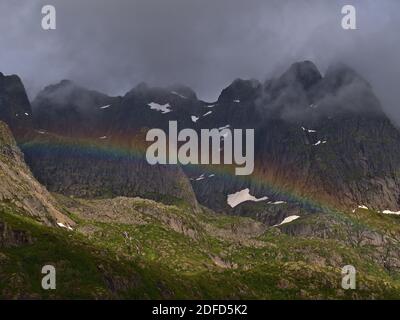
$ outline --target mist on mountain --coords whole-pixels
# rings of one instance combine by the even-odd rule
[[[341,27],[341,8],[346,2],[341,0],[337,1],[302,0],[296,1],[268,1],[256,0],[244,3],[238,0],[206,1],[156,0],[142,1],[118,0],[115,4],[105,0],[67,1],[54,0],[58,19],[57,30],[46,32],[40,26],[41,6],[49,3],[41,1],[3,1],[0,5],[0,27],[5,31],[0,36],[0,44],[8,50],[0,51],[0,70],[6,73],[16,73],[22,77],[32,99],[46,85],[64,78],[71,79],[82,85],[115,96],[122,95],[144,80],[152,86],[167,86],[172,83],[183,83],[193,88],[202,100],[215,101],[223,88],[236,78],[272,78],[274,74],[280,74],[294,61],[313,60],[324,74],[330,64],[341,61],[349,65],[369,79],[385,109],[393,119],[400,120],[398,109],[398,76],[400,72],[398,60],[400,48],[398,38],[400,2],[393,0],[355,0],[351,3],[357,8],[357,30],[344,31]],[[15,18],[10,22],[11,15]]]

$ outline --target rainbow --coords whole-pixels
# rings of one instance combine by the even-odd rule
[[[69,157],[86,157],[96,159],[104,159],[114,161],[122,160],[137,161],[141,161],[145,160],[145,155],[148,144],[144,142],[146,139],[139,139],[138,136],[128,138],[124,137],[113,138],[101,140],[100,138],[68,138],[55,135],[48,133],[42,133],[37,135],[32,139],[19,145],[23,151],[29,151],[30,154],[40,153],[45,155],[53,153],[64,154]],[[224,165],[193,165],[185,166],[186,172],[202,172],[209,175],[214,174],[219,178],[229,180],[234,179],[241,179],[243,183],[260,190],[267,190],[269,194],[279,195],[283,200],[292,203],[300,203],[303,207],[316,209],[324,211],[335,212],[342,211],[339,207],[331,204],[329,200],[306,196],[303,191],[287,187],[287,181],[281,181],[275,177],[269,177],[265,174],[257,170],[257,163],[256,168],[252,175],[248,176],[235,176],[232,166]]]

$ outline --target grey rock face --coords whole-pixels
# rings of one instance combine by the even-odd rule
[[[74,222],[67,217],[60,211],[56,202],[46,189],[36,181],[31,172],[25,163],[22,152],[19,150],[13,137],[7,126],[0,121],[0,207],[6,210],[11,208],[20,212],[25,215],[33,217],[37,220],[49,225],[56,225],[56,223],[61,223],[65,225],[73,226]]]
[[[282,77],[266,82],[259,97],[250,104],[235,104],[231,102],[220,103],[214,110],[213,117],[208,119],[209,126],[216,127],[229,124],[233,127],[246,128],[255,128],[256,169],[253,178],[221,177],[192,182],[199,201],[218,210],[231,211],[226,204],[226,195],[234,193],[245,188],[250,188],[251,194],[257,197],[268,196],[270,201],[283,200],[292,203],[305,202],[300,206],[308,206],[307,202],[339,208],[353,209],[361,204],[380,210],[391,208],[397,212],[400,205],[399,200],[400,193],[398,175],[400,163],[400,136],[398,130],[385,115],[369,84],[353,70],[344,66],[332,67],[323,78],[313,65],[308,62],[293,65]],[[269,220],[264,213],[267,207],[257,209],[255,216],[262,214],[263,218]],[[239,116],[242,112],[242,108],[254,116]]]
[[[37,145],[33,144],[24,146],[27,162],[35,175],[50,191],[75,196],[91,198],[104,198],[120,196],[134,197],[138,196],[159,201],[170,204],[178,201],[185,201],[197,209],[197,202],[190,184],[187,178],[178,166],[149,165],[144,159],[128,155],[113,154],[101,149],[83,149],[79,146],[65,146],[59,149],[51,144],[39,145],[42,143],[37,140]]]
[[[69,80],[64,80],[57,84],[49,86],[40,92],[33,102],[32,107],[34,111],[34,122],[37,130],[43,130],[64,136],[77,138],[84,137],[98,137],[104,135],[104,131],[99,130],[104,121],[107,116],[107,107],[119,102],[119,97],[110,97],[101,93],[83,88]]]
[[[174,106],[180,107],[183,101],[191,101],[197,97],[186,87],[173,87],[169,90],[159,89],[149,89],[143,84],[135,88],[124,97],[109,97],[103,94],[83,88],[65,79],[58,84],[46,87],[33,102],[33,106],[36,131],[29,141],[20,145],[36,178],[51,191],[76,196],[87,197],[139,196],[169,203],[183,200],[197,209],[197,202],[191,186],[187,178],[178,166],[152,166],[147,163],[143,154],[139,154],[138,149],[143,147],[134,141],[134,135],[141,134],[141,129],[164,116],[152,110],[147,104],[153,102],[163,103],[163,99],[171,98],[175,100]],[[173,120],[177,110],[172,113]]]
[[[378,210],[388,209],[398,211],[400,204],[400,183],[398,175],[400,163],[400,136],[398,130],[385,115],[369,84],[353,70],[343,65],[332,66],[323,77],[313,63],[306,61],[292,65],[283,75],[262,84],[254,80],[236,80],[222,92],[217,102],[209,103],[198,100],[192,89],[182,86],[155,88],[142,83],[122,97],[111,97],[79,87],[68,80],[47,88],[35,98],[34,109],[36,130],[44,130],[47,134],[37,135],[27,144],[22,145],[28,162],[38,179],[53,191],[89,197],[126,196],[143,196],[158,200],[169,196],[173,199],[183,199],[193,204],[198,200],[202,204],[218,211],[254,216],[270,225],[286,215],[269,204],[254,207],[244,204],[232,209],[227,204],[227,195],[248,188],[255,197],[267,196],[270,202],[284,201],[294,208],[290,212],[319,210],[321,206],[350,209],[362,204]],[[192,128],[198,131],[203,128],[255,128],[255,171],[251,177],[238,177],[231,173],[220,174],[211,167],[203,168],[183,167],[184,172],[175,166],[149,166],[143,158],[120,154],[112,150],[116,145],[124,149],[145,147],[138,142],[150,128],[160,128],[166,131],[170,120],[177,121],[179,128]],[[151,109],[150,103],[169,106],[169,112]],[[81,141],[89,141],[90,148],[81,149]],[[207,171],[206,179],[196,179]],[[72,139],[72,143],[65,143],[64,138]],[[100,136],[106,139],[99,144]],[[199,119],[192,122],[192,115]]]
[[[32,128],[32,112],[30,104],[23,85],[19,77],[15,75],[6,76],[0,73],[0,121],[7,123],[17,139],[21,139],[28,135]]]

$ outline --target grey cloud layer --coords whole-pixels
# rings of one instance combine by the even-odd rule
[[[314,61],[323,72],[331,62],[341,61],[348,64],[365,76],[371,83],[388,111],[400,122],[399,98],[400,42],[398,35],[400,28],[400,2],[396,0],[353,0],[349,1],[319,0],[184,0],[37,0],[2,0],[0,4],[0,71],[7,73],[17,73],[22,77],[32,96],[44,86],[68,77],[83,85],[112,94],[122,94],[142,80],[157,85],[183,83],[193,87],[202,99],[215,99],[223,87],[238,77],[263,79],[281,71],[293,62],[306,59]],[[341,27],[341,6],[349,3],[354,4],[358,11],[358,31],[344,31]],[[54,4],[57,10],[57,31],[44,32],[41,28],[41,7],[45,4]]]

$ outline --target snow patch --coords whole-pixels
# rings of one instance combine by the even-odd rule
[[[57,222],[57,225],[62,228],[65,228],[71,231],[73,231],[73,228],[67,225],[62,224],[64,223]]]
[[[191,180],[199,181],[203,180],[207,178],[211,178],[215,176],[215,174],[211,174],[206,177],[205,174],[201,174],[200,176],[196,178],[192,178]]]
[[[296,215],[291,215],[293,216],[286,217],[280,224],[274,225],[274,227],[289,223],[301,217]]]
[[[315,133],[318,131],[310,129],[308,129],[304,128],[306,127],[301,127],[303,131],[306,131],[310,133]]]
[[[363,205],[357,205],[359,206],[355,209],[352,210],[353,213],[356,213],[354,212],[358,209],[357,208],[360,209],[369,210],[369,208],[367,206]]]
[[[153,110],[159,111],[164,114],[171,112],[172,110],[170,109],[171,107],[169,103],[162,105],[159,104],[154,102],[152,102],[147,105],[151,107],[149,108]]]
[[[183,95],[178,93],[179,92],[172,91],[171,94],[175,95],[183,99],[189,99],[187,97]]]
[[[215,175],[216,174],[211,174],[207,176],[204,173],[199,176],[200,177],[194,178],[190,178],[191,181],[201,181],[205,179],[214,177]]]
[[[242,203],[248,201],[252,201],[257,202],[264,201],[268,199],[268,197],[263,197],[258,199],[250,194],[250,190],[247,188],[233,194],[229,194],[227,198],[227,204],[233,208]]]
[[[273,202],[269,202],[268,204],[276,205],[285,204],[287,203],[284,201],[277,201]]]
[[[325,140],[321,141],[320,139],[319,141],[312,145],[317,146],[321,144],[325,144],[328,142]]]
[[[237,99],[232,102],[236,103],[238,103],[242,102],[238,99]]]
[[[199,181],[200,181],[205,179],[205,175],[203,174],[202,174],[197,178],[194,180]]]
[[[102,140],[107,139],[107,136],[101,136],[103,137],[100,137],[98,138]]]
[[[219,131],[226,129],[230,128],[230,127],[229,123],[228,125],[218,128],[218,130],[221,130]]]
[[[384,214],[393,215],[400,215],[400,211],[394,212],[395,211],[385,210],[381,212]]]
[[[223,133],[221,138],[224,139],[225,139],[230,135],[233,133],[230,131],[228,132]],[[231,127],[230,126],[229,124],[223,127],[218,128],[218,129],[222,134],[222,131],[227,129]]]

